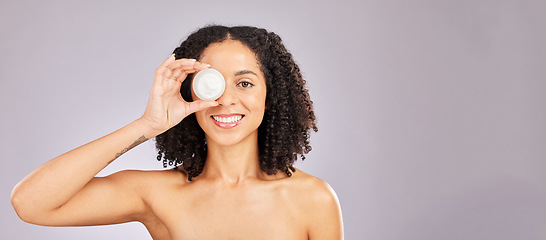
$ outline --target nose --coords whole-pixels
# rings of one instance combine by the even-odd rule
[[[227,84],[229,82],[226,78],[226,86],[224,92],[217,100],[218,104],[224,106],[233,105],[238,102],[238,98],[235,91],[234,87]]]

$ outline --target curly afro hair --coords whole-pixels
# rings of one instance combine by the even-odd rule
[[[290,177],[295,169],[292,165],[299,155],[303,161],[305,156],[311,149],[309,141],[310,130],[318,131],[312,104],[306,87],[299,68],[277,34],[260,28],[245,26],[230,27],[214,25],[202,28],[193,33],[174,50],[175,59],[186,58],[199,59],[204,50],[212,43],[218,43],[229,39],[240,41],[254,52],[266,79],[267,94],[266,99],[266,108],[263,120],[258,129],[259,162],[262,171],[270,175],[276,174],[278,169]],[[207,145],[204,132],[199,125],[194,114],[190,114],[177,125],[156,137],[156,147],[158,151],[157,161],[163,160],[163,167],[174,166],[178,171],[181,165],[188,176],[189,181],[201,173],[205,164],[207,153]],[[191,90],[191,82],[194,74],[190,74],[183,83],[180,91],[183,98],[187,101],[192,101]]]

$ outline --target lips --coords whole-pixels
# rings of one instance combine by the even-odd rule
[[[221,114],[219,115],[212,115],[211,117],[214,123],[218,126],[222,128],[227,129],[232,128],[236,126],[240,123],[244,116],[245,115],[239,114]]]

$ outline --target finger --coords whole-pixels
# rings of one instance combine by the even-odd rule
[[[183,81],[186,77],[189,74],[197,72],[210,67],[210,65],[208,64],[198,62],[194,59],[180,59],[176,60],[163,69],[161,75],[164,79],[168,79],[178,81]]]
[[[200,63],[194,65],[194,69],[198,70],[198,71],[206,69],[211,67],[211,65],[210,64],[202,63],[198,62]]]
[[[187,75],[187,74],[199,72],[200,71],[208,68],[211,66],[208,64],[201,63],[197,63],[193,65],[189,65],[183,66],[180,68],[184,71],[182,72]]]
[[[162,77],[166,79],[168,79],[172,78],[173,69],[172,69],[167,66],[161,74]]]
[[[190,66],[182,66],[181,69],[187,74],[198,72],[205,69],[209,68],[211,66],[208,64],[200,63]]]
[[[173,62],[165,68],[162,74],[163,77],[168,78],[175,78],[181,75],[183,70],[184,72],[186,67],[186,69],[192,68],[191,65],[186,65],[174,62]]]
[[[193,73],[197,71],[194,67],[195,66],[183,66],[179,69],[182,69],[184,72],[189,73]]]
[[[163,72],[167,67],[168,66],[174,62],[175,62],[175,55],[173,54],[168,57],[170,58],[168,58],[163,62],[160,65],[157,69],[156,72],[159,73]]]
[[[218,106],[218,102],[216,101],[208,101],[200,100],[196,100],[192,102],[189,102],[188,104],[187,113],[188,115],[195,112],[200,111],[207,108],[211,107]]]
[[[183,73],[183,72],[180,68],[176,68],[172,73],[172,78],[176,79],[180,77]]]
[[[172,79],[180,80],[184,80],[188,74],[194,73],[198,71],[192,66],[183,66],[179,68],[175,68],[170,75],[171,76],[165,76]]]
[[[164,78],[175,79],[181,77],[181,78],[185,78],[185,76],[182,76],[196,71],[196,65],[198,66],[203,65],[199,63],[196,64],[196,60],[194,59],[180,59],[168,65],[166,69],[164,70],[163,75]]]
[[[179,59],[169,65],[169,68],[173,69],[178,68],[189,69],[202,70],[207,68],[211,66],[210,65],[205,63],[198,62],[197,60],[193,59]]]
[[[184,59],[179,59],[172,62],[167,66],[172,69],[179,68],[183,66],[192,66],[197,63],[197,60],[195,59],[188,59],[182,58]]]

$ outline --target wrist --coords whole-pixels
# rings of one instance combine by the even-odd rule
[[[132,123],[136,125],[147,139],[150,139],[164,132],[165,130],[157,128],[157,123],[153,122],[148,119],[144,117],[140,117]]]

